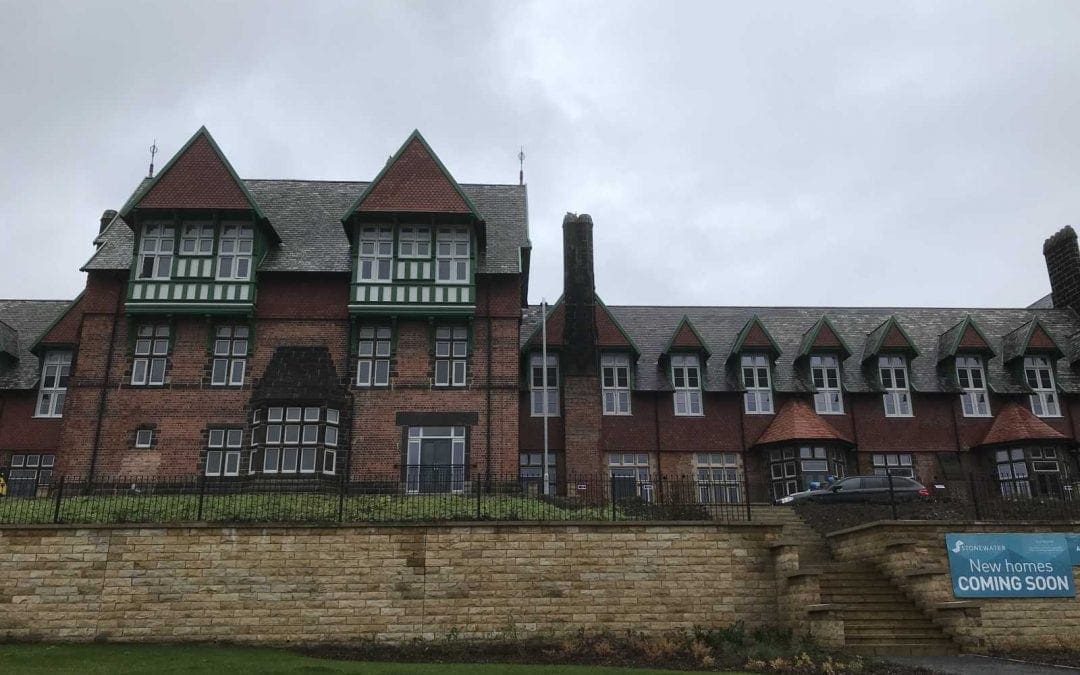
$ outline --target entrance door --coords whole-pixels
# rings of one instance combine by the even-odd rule
[[[427,493],[443,493],[452,491],[454,467],[452,465],[452,443],[450,439],[423,439],[421,443],[420,462],[420,492]]]

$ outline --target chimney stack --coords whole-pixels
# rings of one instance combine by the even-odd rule
[[[563,224],[564,268],[564,285],[563,302],[565,309],[565,317],[563,341],[563,369],[567,376],[597,374],[599,356],[595,318],[595,287],[593,261],[592,220],[590,215],[566,213]]]
[[[117,215],[117,211],[112,209],[106,209],[103,213],[100,219],[99,234],[103,232]]]
[[[1070,226],[1066,226],[1045,241],[1043,248],[1051,286],[1053,304],[1055,308],[1071,308],[1080,313],[1080,248],[1075,230]]]

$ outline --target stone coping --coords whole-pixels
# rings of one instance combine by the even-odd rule
[[[424,521],[393,523],[344,522],[338,523],[271,522],[263,523],[214,523],[198,521],[192,522],[158,523],[80,523],[0,524],[0,531],[39,530],[118,530],[151,529],[163,530],[176,529],[248,529],[399,529],[404,528],[427,529],[486,528],[607,528],[616,529],[662,527],[685,527],[705,529],[762,529],[778,531],[783,528],[779,524],[739,521],[727,523],[712,521],[475,521]]]
[[[993,526],[1010,527],[1053,527],[1057,528],[1070,527],[1080,527],[1080,521],[1042,521],[1038,520],[1022,521],[1004,521],[994,520],[960,521],[912,520],[878,520],[824,534],[827,538],[842,536],[880,527],[892,526],[953,527]]]

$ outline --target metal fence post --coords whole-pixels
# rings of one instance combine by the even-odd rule
[[[613,523],[617,520],[616,513],[616,499],[615,482],[615,478],[613,475],[610,480],[610,490],[611,512],[611,519]]]
[[[743,475],[743,489],[746,514],[746,519],[749,523],[752,519],[752,514],[750,494],[750,489],[749,478],[744,468]]]
[[[343,522],[344,507],[346,492],[346,484],[347,476],[343,473],[339,482],[339,498],[337,519],[339,523]]]
[[[888,482],[889,498],[891,510],[892,520],[896,520],[898,519],[894,488],[893,474],[886,468]]]
[[[65,477],[62,475],[59,480],[59,483],[57,488],[54,512],[53,523],[60,523],[61,503]]]
[[[476,495],[476,520],[479,521],[482,517],[482,501],[481,503],[482,495],[480,474],[474,475],[474,480]]]
[[[981,517],[979,505],[979,500],[977,495],[976,484],[973,472],[969,472],[968,476],[969,480],[969,488],[971,496],[971,500],[974,511],[975,519],[980,521]]]
[[[196,521],[202,521],[203,516],[205,489],[206,480],[204,475],[199,475],[199,489]]]

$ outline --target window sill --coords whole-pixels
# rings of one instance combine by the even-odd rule
[[[886,413],[885,417],[889,419],[914,419],[914,414],[901,415],[899,414],[890,415]]]
[[[632,416],[632,412],[609,412],[605,411],[601,414],[604,416],[621,417],[628,417]]]
[[[994,417],[992,413],[982,415],[968,414],[962,414],[962,417],[966,419],[990,419]]]
[[[705,416],[703,412],[695,414],[689,413],[675,413],[674,416],[677,417],[703,418]]]
[[[31,417],[34,419],[62,419],[62,414],[56,415],[40,415],[36,414]]]
[[[767,415],[773,415],[776,413],[773,411],[745,411],[744,409],[744,414],[749,415],[760,415],[758,416]]]
[[[541,419],[546,418],[553,419],[557,419],[561,417],[559,414],[552,414],[548,415],[538,414],[531,414],[530,417],[532,418]]]
[[[1042,419],[1062,419],[1064,416],[1060,414],[1054,415],[1040,415],[1033,413],[1037,418]]]
[[[847,413],[844,411],[820,411],[815,409],[816,414],[824,416],[842,416]]]

